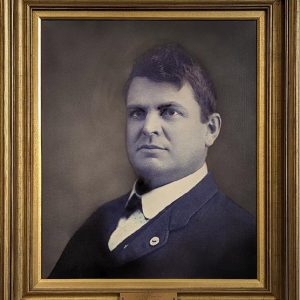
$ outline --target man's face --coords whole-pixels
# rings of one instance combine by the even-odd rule
[[[155,82],[150,80],[145,77],[135,77],[129,87],[127,99],[127,148],[129,159],[138,176],[142,177],[147,181],[151,188],[157,187],[182,178],[198,170],[205,162],[208,146],[211,145],[211,131],[208,123],[201,123],[201,109],[199,105],[195,100],[193,90],[189,83],[185,83],[179,91],[175,85],[164,82]]]

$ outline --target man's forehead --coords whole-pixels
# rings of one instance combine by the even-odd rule
[[[190,99],[196,101],[193,90],[189,83],[185,82],[180,89],[174,84],[167,82],[156,82],[149,79],[145,77],[135,77],[132,81],[129,88],[127,98],[127,106],[140,105],[147,105],[151,104],[156,106],[161,105],[182,105],[185,99]]]

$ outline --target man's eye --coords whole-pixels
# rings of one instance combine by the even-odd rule
[[[129,118],[137,120],[140,120],[144,118],[145,116],[145,112],[143,110],[137,109],[139,110],[133,110],[129,111],[128,115],[129,117]]]
[[[178,116],[181,114],[178,111],[172,108],[166,108],[161,111],[161,116],[165,118],[170,118],[168,119],[173,118]]]

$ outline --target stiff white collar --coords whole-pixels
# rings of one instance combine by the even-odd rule
[[[208,172],[206,162],[202,167],[195,172],[183,178],[165,185],[157,188],[146,193],[141,196],[142,208],[144,216],[148,219],[152,219],[173,202],[188,192],[202,180],[206,176]],[[129,200],[133,194],[136,193],[136,181],[130,195]]]

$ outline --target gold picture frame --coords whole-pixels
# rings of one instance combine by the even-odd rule
[[[13,299],[118,299],[121,293],[125,300],[135,294],[141,299],[168,299],[175,294],[180,299],[298,299],[298,132],[298,14],[298,1],[269,0],[229,1],[225,0],[197,1],[91,1],[1,0],[1,142],[1,202],[0,207],[1,219],[1,296],[4,300]],[[40,61],[41,19],[64,19],[163,20],[255,20],[257,25],[257,211],[257,279],[164,279],[133,280],[129,279],[43,279],[41,275],[41,130],[41,84]]]

